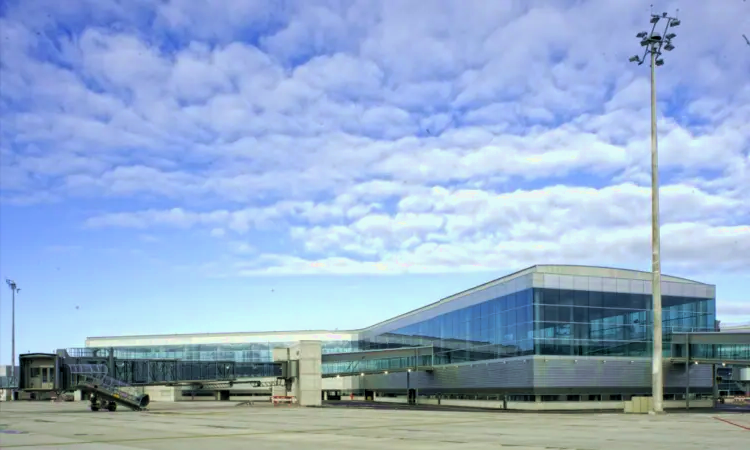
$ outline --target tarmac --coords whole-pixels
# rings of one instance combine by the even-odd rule
[[[126,410],[90,412],[86,402],[0,402],[0,447],[32,449],[213,449],[277,449],[318,450],[359,449],[419,450],[462,449],[471,450],[511,448],[515,450],[680,449],[744,448],[750,440],[750,413],[723,411],[669,413],[657,416],[610,413],[565,414],[545,413],[521,413],[509,411],[464,411],[400,407],[396,408],[339,407],[307,408],[292,406],[272,406],[260,403],[250,406],[237,406],[236,402],[201,402],[153,403],[145,413]]]

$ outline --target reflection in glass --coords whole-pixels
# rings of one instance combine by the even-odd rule
[[[648,356],[651,350],[650,295],[537,288],[527,289],[433,317],[428,316],[430,310],[420,312],[423,321],[355,341],[340,340],[323,342],[323,353],[339,353],[403,347],[434,346],[435,359],[396,358],[362,362],[360,366],[350,362],[325,363],[323,373],[334,373],[387,370],[430,364],[447,364],[530,355]],[[255,343],[180,345],[116,348],[115,356],[125,359],[150,359],[161,358],[208,361],[225,360],[236,361],[240,376],[275,376],[278,366],[272,364],[272,348],[292,346],[293,342],[257,342]],[[668,350],[672,333],[690,331],[713,331],[715,320],[715,299],[663,296],[664,343]],[[696,352],[732,355],[748,349],[696,348]]]
[[[649,356],[651,351],[651,326],[650,295],[641,294],[566,290],[560,289],[536,289],[533,295],[535,306],[534,328],[535,354],[544,355],[636,356]],[[667,296],[663,296],[663,325],[665,348],[669,349],[672,333],[690,331],[714,331],[715,303],[713,299]]]

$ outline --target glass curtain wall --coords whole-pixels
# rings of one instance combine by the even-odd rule
[[[692,358],[699,358],[723,360],[729,361],[734,360],[750,360],[750,344],[717,344],[713,345],[709,344],[690,344],[690,354]],[[685,355],[679,355],[684,357]]]
[[[433,345],[435,356],[418,362],[413,358],[397,358],[355,363],[347,362],[327,363],[323,365],[323,373],[348,373],[403,369],[419,365],[460,363],[527,355],[649,356],[651,351],[651,294],[638,294],[536,288],[524,290],[450,312],[362,340],[333,340],[323,342],[322,353],[336,353]],[[272,348],[292,346],[294,342],[261,342],[255,343],[184,345],[144,347],[117,347],[114,356],[121,359],[174,359],[204,361],[236,361],[240,376],[257,376],[262,373],[275,374],[272,353]],[[664,343],[665,355],[671,351],[670,337],[673,332],[714,331],[715,299],[663,296]]]
[[[509,357],[533,354],[533,323],[532,308],[533,290],[527,289],[475,305],[452,311],[432,318],[363,340],[354,345],[359,350],[369,350],[424,346],[434,346],[434,364],[447,364]],[[323,373],[348,373],[393,370],[416,366],[416,358],[394,358],[357,363],[341,362],[324,364]],[[419,366],[432,364],[433,358],[421,360]]]
[[[133,347],[114,347],[114,357],[120,359],[175,359],[189,361],[234,361],[236,376],[241,377],[262,377],[281,376],[280,367],[272,362],[271,350],[276,347],[284,347],[294,344],[290,342],[284,342],[272,343],[265,342],[261,343],[211,344],[181,345],[172,345],[148,347],[143,346]]]
[[[235,361],[237,377],[264,377],[277,376],[281,375],[279,365],[273,364],[272,349],[292,346],[297,342],[260,342],[252,343],[177,345],[125,347],[114,347],[114,356],[119,359],[175,359],[191,361]],[[338,340],[336,341],[323,341],[322,346],[322,353],[340,353],[358,350],[358,341]],[[85,349],[90,352],[95,349]]]
[[[542,355],[622,356],[649,356],[651,352],[651,294],[640,294],[535,288],[534,293],[534,332],[535,354]],[[713,331],[715,320],[715,299],[704,298],[663,296],[663,316],[664,350],[667,356],[671,350],[670,337],[673,332],[698,331]]]
[[[121,359],[174,359],[200,361],[225,361],[246,362],[272,362],[271,349],[278,347],[285,347],[295,344],[291,342],[282,342],[274,343],[262,342],[257,343],[215,344],[174,345],[147,347],[143,346],[133,347],[115,347],[114,357]]]

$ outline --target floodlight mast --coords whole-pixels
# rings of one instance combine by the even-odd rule
[[[669,16],[664,13],[660,15],[652,14],[650,21],[652,28],[651,32],[640,32],[635,36],[641,40],[640,45],[646,48],[642,57],[634,56],[628,60],[642,65],[646,61],[646,57],[650,55],[651,103],[651,140],[652,206],[652,297],[653,319],[652,379],[652,401],[651,414],[663,414],[663,347],[661,281],[660,238],[659,197],[658,152],[656,102],[656,85],[655,68],[663,65],[662,50],[670,51],[675,48],[671,42],[677,35],[673,33],[668,33],[671,27],[679,26],[681,22],[678,18]],[[666,21],[664,31],[661,35],[655,32],[657,24],[662,20]]]
[[[12,292],[12,354],[11,367],[13,379],[14,382],[17,383],[17,374],[15,369],[16,365],[15,354],[15,297],[16,293],[20,291],[15,281],[10,279],[6,279],[6,283]],[[12,400],[14,400],[13,395],[11,393]]]

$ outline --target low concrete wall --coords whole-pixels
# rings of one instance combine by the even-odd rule
[[[375,402],[386,403],[401,403],[406,404],[408,401],[406,397],[375,397]]]
[[[712,408],[714,405],[712,399],[703,399],[697,400],[692,398],[689,403],[690,408]],[[664,402],[664,409],[672,409],[685,408],[687,403],[683,400],[668,400]]]
[[[634,397],[633,399],[623,402],[623,410],[625,413],[646,414],[651,410],[651,397]],[[691,399],[689,403],[689,408],[712,408],[714,404],[712,399]],[[687,402],[684,400],[665,400],[663,403],[663,409],[687,409]]]
[[[534,411],[621,411],[630,412],[625,409],[631,401],[585,401],[569,402],[565,401],[545,402],[509,402],[507,404],[507,410]],[[434,399],[419,399],[417,404],[426,405],[436,405],[458,407],[498,409],[503,409],[503,401],[497,400],[480,400]],[[409,403],[405,396],[398,397],[375,397],[375,402],[383,403],[404,404]],[[714,402],[710,399],[690,400],[690,408],[711,408]],[[664,401],[664,409],[674,409],[685,408],[685,401],[680,400],[674,401]],[[363,401],[365,397],[355,396],[354,401]],[[350,397],[342,397],[342,401],[349,401]]]
[[[260,402],[271,402],[271,396],[232,396],[230,395],[229,401],[234,401],[241,402],[245,401]]]
[[[600,411],[623,410],[623,401],[590,401],[568,402],[564,401],[548,402],[515,402],[509,401],[507,404],[507,410],[548,411]],[[495,409],[504,409],[503,401],[497,400],[473,400],[441,399],[439,404],[442,406],[469,407]],[[438,405],[438,399],[425,399],[419,401],[419,404],[425,404]]]
[[[507,402],[507,409],[512,410],[546,411],[587,410],[622,410],[624,405],[623,401],[610,401],[594,402]],[[503,401],[499,400],[482,400],[432,399],[419,399],[417,404],[426,405],[435,405],[459,407],[497,409],[503,409]],[[403,396],[398,397],[376,397],[375,402],[385,403],[404,404],[408,403],[407,397]],[[362,401],[365,397],[355,396],[354,400]],[[342,397],[342,401],[349,400],[349,397]]]
[[[143,388],[143,393],[149,395],[151,402],[167,402],[182,401],[182,391],[178,388],[167,386],[147,386]],[[213,396],[208,399],[214,400]]]

